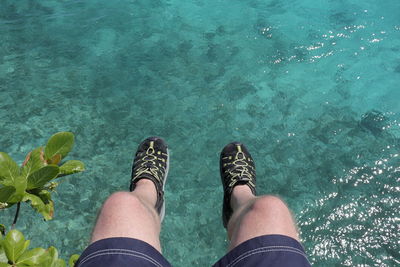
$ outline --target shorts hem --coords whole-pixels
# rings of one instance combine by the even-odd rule
[[[107,266],[127,266],[136,264],[138,266],[146,266],[167,267],[171,266],[168,261],[164,258],[162,254],[153,247],[147,243],[138,239],[122,237],[114,237],[99,240],[89,245],[84,251],[80,257],[76,265],[78,267],[89,267],[94,266],[98,267]]]
[[[273,267],[277,266],[281,267],[285,266],[296,267],[308,267],[312,265],[309,262],[302,246],[298,241],[290,237],[282,235],[263,235],[248,240],[240,244],[229,252],[222,258],[218,262],[213,265],[213,267],[235,267],[244,266],[248,267],[253,266],[269,266]]]

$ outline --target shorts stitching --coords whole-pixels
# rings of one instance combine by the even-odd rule
[[[239,256],[237,257],[240,257],[248,253],[250,253],[254,251],[268,249],[288,249],[297,251],[300,254],[304,255],[306,258],[306,255],[303,250],[290,246],[264,246],[266,247],[261,247],[257,248],[247,251],[246,251]]]
[[[135,257],[140,258],[146,260],[150,262],[156,266],[162,267],[163,266],[158,263],[159,262],[155,262],[146,257],[132,253],[114,252],[103,252],[105,253],[100,253],[89,258],[88,259],[87,257],[85,261],[82,261],[82,264],[94,258],[99,256],[110,255],[123,255]]]
[[[307,262],[308,260],[305,254],[300,250],[296,248],[285,246],[266,246],[268,247],[263,247],[251,250],[244,253],[235,258],[231,263],[227,265],[227,267],[234,266],[239,262],[244,259],[252,255],[259,254],[257,253],[272,252],[292,252],[300,255],[306,258]]]
[[[105,252],[121,252],[134,253],[148,257],[155,261],[157,261],[157,260],[146,254],[141,252],[135,251],[137,250],[125,249],[104,249],[100,250],[97,250],[89,254],[82,259],[82,261],[85,261],[86,258],[93,256],[96,254],[102,253]]]
[[[255,250],[265,249],[269,248],[267,249],[281,249],[281,248],[285,249],[289,249],[298,251],[300,253],[305,255],[305,252],[304,254],[303,250],[290,246],[266,246],[264,247],[260,247],[255,249],[249,250],[251,251],[247,251],[243,254],[248,253]]]
[[[162,264],[161,264],[155,259],[143,253],[132,250],[122,249],[105,249],[103,250],[99,250],[89,254],[85,257],[84,257],[80,263],[81,264],[85,263],[87,261],[99,256],[108,255],[118,254],[132,256],[144,259],[152,263],[157,266],[162,267]]]

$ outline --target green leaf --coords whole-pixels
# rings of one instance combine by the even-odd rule
[[[58,176],[59,177],[68,175],[84,171],[85,169],[84,163],[80,161],[76,160],[70,160],[66,162],[60,167],[60,172]]]
[[[39,265],[39,264],[47,259],[47,254],[45,249],[41,248],[34,248],[34,249],[24,252],[17,260],[17,264],[25,264],[29,266],[34,265]]]
[[[6,186],[1,188],[0,189],[0,202],[5,203],[9,200],[9,199],[15,192],[16,191],[14,186]]]
[[[18,202],[22,201],[23,196],[24,196],[27,184],[27,180],[22,176],[18,176],[14,181],[15,182],[11,185],[14,187],[15,187],[16,191],[8,200],[7,202],[10,204],[14,204]]]
[[[43,187],[46,183],[55,178],[56,178],[59,172],[59,167],[56,165],[47,165],[29,175],[27,179],[27,190]]]
[[[47,202],[49,203],[44,203],[44,202],[39,196],[27,193],[26,193],[22,201],[27,202],[25,201],[30,201],[32,206],[37,212],[41,213],[45,220],[50,220],[53,218],[54,210],[54,204],[52,200],[51,199]]]
[[[44,262],[43,266],[50,267],[66,267],[66,264],[64,260],[58,258],[58,252],[56,248],[54,247],[49,247],[47,251],[49,256],[46,262]]]
[[[52,246],[48,248],[47,252],[49,253],[50,257],[49,259],[51,264],[53,264],[58,258],[58,252],[56,248]]]
[[[55,154],[51,160],[50,160],[49,164],[53,164],[58,165],[62,159],[62,158],[61,154],[56,154],[56,156]]]
[[[0,263],[5,262],[3,263],[8,262],[8,259],[3,248],[2,243],[2,239],[0,242]]]
[[[73,254],[69,259],[69,267],[74,267],[80,256],[81,255],[75,254]]]
[[[39,147],[30,152],[27,156],[25,160],[24,165],[22,168],[22,174],[25,178],[25,179],[32,173],[47,165],[45,161],[44,156],[43,147]]]
[[[62,158],[65,158],[67,155],[72,149],[74,142],[74,137],[73,133],[69,132],[60,132],[55,134],[48,140],[48,141],[45,148],[45,155],[47,160],[52,160],[55,155],[60,154]]]
[[[8,185],[12,185],[14,184],[14,180],[19,176],[19,168],[18,166],[9,155],[3,152],[0,152],[0,183],[7,186]]]
[[[10,265],[4,262],[0,262],[0,267],[9,267],[13,265]]]
[[[51,193],[49,191],[45,190],[41,190],[38,195],[44,203],[49,203],[50,200],[51,202]]]
[[[5,252],[8,259],[9,260],[15,263],[19,256],[23,254],[26,249],[29,245],[29,240],[25,241],[25,239],[22,233],[17,230],[14,229],[9,232],[8,233],[3,240],[3,247]]]
[[[52,266],[53,267],[66,267],[66,264],[64,260],[62,259],[57,259]]]
[[[27,250],[26,249],[29,247],[30,243],[30,240],[26,240],[24,243],[23,252]]]

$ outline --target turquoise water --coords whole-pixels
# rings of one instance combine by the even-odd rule
[[[400,159],[399,155],[400,141],[400,2],[396,0],[380,1],[278,1],[274,0],[220,1],[146,1],[142,0],[106,1],[22,1],[1,0],[0,7],[0,147],[21,163],[30,149],[43,144],[51,134],[63,130],[74,131],[77,144],[71,157],[86,162],[87,172],[66,178],[55,195],[55,220],[45,223],[25,205],[18,226],[36,246],[56,245],[64,258],[73,253],[80,253],[86,246],[101,203],[111,192],[128,189],[131,159],[138,143],[148,135],[160,135],[168,141],[171,151],[171,169],[166,191],[167,211],[161,236],[164,254],[176,266],[208,266],[224,254],[228,242],[220,218],[222,191],[219,178],[218,161],[220,149],[231,140],[240,140],[248,146],[257,164],[258,192],[278,194],[286,200],[295,214],[310,261],[316,266],[395,266],[400,264]],[[0,212],[0,223],[11,224],[14,209]]]

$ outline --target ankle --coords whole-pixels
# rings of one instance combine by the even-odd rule
[[[149,179],[145,178],[141,178],[138,182],[137,180],[136,187],[140,186],[153,187],[154,187],[154,191],[155,190],[155,186],[153,182]]]
[[[249,186],[245,185],[238,185],[233,188],[233,189],[231,197],[230,204],[233,210],[234,211],[238,210],[238,209],[244,205],[245,205],[256,198],[253,194]]]
[[[157,191],[155,185],[151,180],[147,179],[139,179],[141,180],[137,181],[134,191],[131,192],[136,195],[149,206],[154,207],[156,203],[157,199]]]

